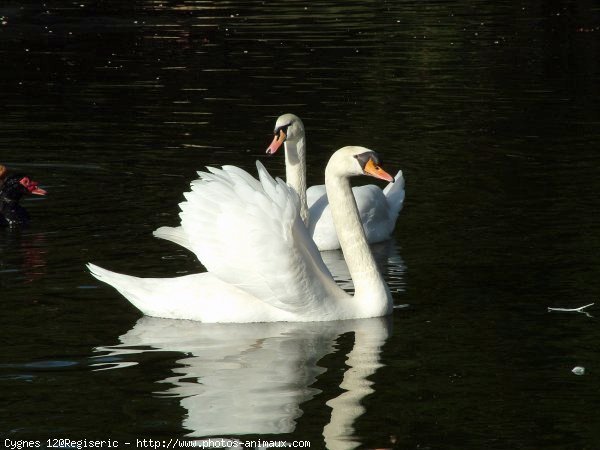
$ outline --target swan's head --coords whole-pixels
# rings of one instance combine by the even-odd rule
[[[271,155],[277,152],[277,151],[285,141],[295,142],[304,137],[304,127],[300,118],[293,114],[290,113],[281,115],[277,120],[274,129],[274,136],[273,140],[265,152]]]
[[[340,149],[333,154],[328,163],[326,169],[326,173],[330,173],[340,177],[350,177],[354,176],[365,175],[391,182],[395,179],[381,167],[382,162],[380,155],[376,152],[367,148],[358,146],[348,146]]]

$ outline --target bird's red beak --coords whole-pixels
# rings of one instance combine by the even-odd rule
[[[20,180],[20,182],[29,192],[30,193],[36,195],[46,195],[47,193],[48,192],[38,186],[38,182],[30,180],[28,177],[25,177]]]
[[[31,192],[32,194],[39,195],[46,195],[47,193],[47,191],[43,189],[36,186]]]

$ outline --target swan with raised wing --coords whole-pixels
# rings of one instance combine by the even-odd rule
[[[369,248],[351,189],[349,177],[366,174],[389,182],[394,179],[381,168],[378,153],[363,147],[349,146],[334,152],[325,170],[325,181],[333,219],[355,289],[354,297],[349,295],[336,285],[324,263],[300,216],[300,201],[295,191],[280,179],[273,179],[258,161],[259,181],[238,167],[228,166],[199,173],[200,178],[192,183],[192,191],[185,194],[187,200],[180,204],[182,229],[191,247],[208,272],[173,278],[141,278],[120,274],[89,264],[92,275],[115,288],[147,316],[196,320],[204,322],[236,322],[317,321],[377,317],[389,314],[392,309],[392,297]]]
[[[285,151],[286,182],[298,193],[301,203],[301,215],[320,251],[340,248],[340,243],[334,226],[325,185],[314,185],[307,189],[306,174],[306,139],[304,125],[298,116],[288,113],[280,116],[276,121],[273,140],[267,149],[267,154],[275,154],[283,144]],[[403,206],[405,195],[403,174],[401,170],[396,174],[394,183],[389,183],[383,190],[373,184],[355,187],[352,191],[357,203],[361,221],[369,243],[376,243],[384,241],[390,238],[393,232],[397,218]]]

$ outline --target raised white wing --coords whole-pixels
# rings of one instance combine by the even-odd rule
[[[297,194],[280,179],[274,180],[259,161],[257,163],[260,181],[235,166],[225,166],[221,169],[209,168],[210,173],[199,172],[200,179],[192,182],[192,191],[185,194],[186,201],[180,204],[182,210],[180,214],[182,226],[192,249],[207,270],[222,280],[247,292],[275,307],[292,312],[309,311],[314,307],[322,307],[322,302],[334,296],[344,295],[343,291],[336,285],[322,260],[299,215],[299,202]]]

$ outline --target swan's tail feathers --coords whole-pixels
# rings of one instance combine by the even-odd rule
[[[119,292],[141,311],[147,313],[146,308],[147,299],[151,290],[151,286],[148,286],[144,279],[114,272],[105,269],[88,262],[87,267],[93,277],[113,287]]]
[[[171,227],[163,226],[154,231],[153,235],[158,238],[167,240],[179,245],[187,249],[191,249],[191,245],[188,238],[186,234],[181,226],[177,227]]]
[[[172,278],[142,278],[113,272],[90,263],[87,266],[92,276],[114,288],[142,313],[148,316],[175,319],[184,319],[200,321],[205,321],[208,313],[209,319],[211,312],[218,308],[212,308],[203,301],[203,297],[220,300],[228,295],[222,291],[228,286],[216,278],[206,273],[202,273]],[[229,315],[212,317],[212,321],[232,321],[227,319]],[[212,303],[209,299],[208,304]]]
[[[390,232],[393,231],[398,215],[402,209],[405,197],[405,182],[402,171],[400,169],[394,178],[394,182],[387,185],[383,190],[383,192],[386,197],[389,209],[391,229]]]

